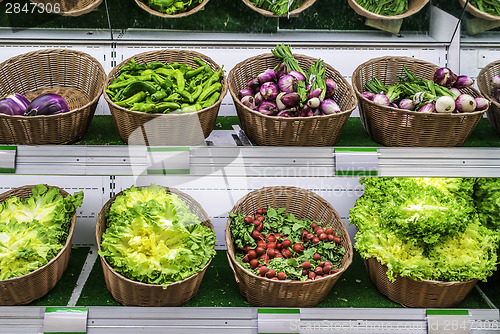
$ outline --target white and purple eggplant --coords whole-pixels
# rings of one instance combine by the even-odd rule
[[[435,105],[432,103],[427,103],[423,105],[418,109],[418,112],[427,113],[434,113],[436,112]]]
[[[449,88],[453,86],[457,80],[457,76],[453,71],[446,67],[442,67],[435,71],[433,79],[433,81],[439,85]]]
[[[30,103],[28,99],[22,95],[17,93],[9,95],[4,98],[0,100],[0,113],[8,115],[16,116],[20,116],[24,115],[29,104]]]
[[[307,105],[312,109],[318,108],[320,106],[321,102],[320,98],[318,97],[314,97],[307,100]]]
[[[297,78],[289,74],[285,74],[280,77],[278,82],[278,86],[281,92],[285,92],[287,93],[292,92],[296,92],[298,87],[298,82]]]
[[[401,109],[409,110],[413,110],[415,109],[415,105],[414,101],[410,99],[404,98],[399,101],[398,107]]]
[[[366,91],[361,94],[361,95],[365,98],[371,101],[373,100],[373,98],[376,94],[374,92],[368,91]]]
[[[261,85],[267,82],[275,82],[277,81],[277,77],[276,72],[272,69],[266,69],[264,72],[260,73],[257,77]]]
[[[268,101],[264,101],[259,105],[258,110],[261,113],[265,115],[269,115],[272,116],[277,115],[278,111],[277,105],[273,103]]]
[[[306,82],[306,77],[301,73],[297,71],[292,71],[294,70],[290,71],[289,70],[288,74],[293,76],[299,81]]]
[[[337,113],[341,112],[341,110],[337,103],[332,99],[326,99],[321,102],[320,109],[321,110],[323,114],[328,115]]]
[[[254,94],[254,93],[251,89],[247,88],[244,88],[238,92],[238,99],[241,100],[242,100],[243,97],[248,96],[253,96]]]
[[[256,109],[255,97],[254,99],[254,97],[250,95],[246,95],[241,98],[241,103],[245,106],[251,109]]]
[[[380,94],[375,94],[372,99],[372,103],[373,102],[378,105],[383,106],[390,106],[391,104],[391,102],[387,96],[383,93],[378,93]]]
[[[476,110],[476,103],[475,98],[468,94],[461,94],[456,98],[455,102],[456,110],[459,112],[472,112]]]
[[[265,100],[271,101],[275,100],[277,96],[279,93],[279,88],[277,84],[273,82],[266,82],[262,84],[260,88],[260,92],[262,96]]]
[[[259,90],[261,85],[258,78],[256,77],[255,77],[251,79],[247,82],[247,88],[251,90],[252,92],[257,93]]]
[[[49,115],[53,115],[63,113],[71,111],[65,99],[61,96],[57,94],[51,93],[46,93],[48,94],[43,94],[37,97],[30,103],[26,109],[25,116]]]
[[[453,85],[453,87],[458,88],[456,89],[461,89],[472,86],[474,84],[474,80],[470,77],[466,75],[459,75],[457,78],[457,79]]]
[[[437,113],[452,113],[456,109],[455,100],[455,99],[449,96],[441,96],[436,100],[435,105],[435,109]]]
[[[476,106],[476,111],[483,111],[488,109],[490,104],[490,101],[487,99],[483,97],[477,97],[475,98]]]
[[[325,98],[331,98],[334,94],[338,87],[337,83],[332,79],[330,78],[325,78],[325,83],[326,89]]]

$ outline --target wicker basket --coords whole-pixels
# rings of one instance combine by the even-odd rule
[[[491,103],[489,108],[487,111],[487,117],[489,121],[495,129],[497,133],[500,133],[500,103],[492,99],[493,87],[491,83],[491,79],[495,76],[500,74],[500,60],[490,63],[481,70],[478,75],[476,82],[479,89],[482,95],[489,99]]]
[[[64,16],[79,16],[90,12],[96,8],[101,4],[102,0],[29,0],[33,3],[38,4],[43,4],[44,6],[52,5],[51,10],[49,11],[47,7],[45,7],[47,12],[50,12],[57,14]],[[59,5],[59,11],[57,11],[55,5]]]
[[[102,66],[96,59],[85,53],[73,50],[53,49],[47,49],[27,53],[11,58],[0,64],[0,96],[15,93],[20,93],[31,99],[43,93],[57,93],[66,99],[71,111],[66,113],[46,116],[15,116],[0,114],[0,143],[28,145],[66,144],[81,139],[89,127],[105,82],[106,75]]]
[[[429,1],[430,0],[410,0],[408,6],[408,10],[404,13],[399,15],[387,16],[373,13],[367,10],[361,6],[354,0],[348,0],[348,3],[353,10],[359,15],[363,16],[370,19],[387,20],[393,20],[402,19],[410,16],[422,10]]]
[[[160,12],[153,9],[140,0],[135,0],[136,4],[144,10],[153,15],[162,17],[167,18],[179,18],[183,17],[188,16],[197,12],[204,8],[204,7],[208,2],[210,0],[203,0],[203,2],[197,6],[192,9],[188,11],[177,14],[171,15],[163,13]]]
[[[397,75],[404,75],[403,68],[405,66],[420,78],[432,80],[434,73],[438,66],[428,62],[408,57],[381,57],[367,61],[356,68],[352,76],[353,87],[359,99],[359,107],[360,117],[365,129],[373,140],[386,146],[441,147],[462,146],[469,136],[483,115],[484,111],[478,111],[467,113],[423,113],[390,107],[379,106],[361,95],[364,90],[365,83],[377,76],[384,84],[392,84],[398,81]],[[476,97],[480,96],[479,92],[469,86],[461,91]]]
[[[168,285],[165,290],[161,285],[143,283],[131,280],[123,276],[114,270],[104,257],[100,256],[101,263],[107,288],[110,292],[115,300],[124,305],[129,306],[178,306],[186,303],[194,297],[198,291],[204,275],[207,269],[210,264],[211,260],[197,273],[183,280]],[[202,223],[214,232],[214,228],[207,214],[198,202],[188,195],[176,189],[170,188],[165,188],[168,193],[176,194],[181,199],[182,199],[199,218]],[[106,229],[106,213],[110,208],[116,197],[122,194],[122,191],[108,201],[101,210],[97,218],[96,231],[96,238],[99,251],[101,250],[101,245],[102,235]]]
[[[239,90],[243,89],[251,78],[267,69],[275,67],[280,61],[269,52],[255,57],[249,58],[233,67],[228,76],[229,90],[235,105],[240,123],[245,133],[253,144],[268,146],[331,146],[336,143],[350,115],[358,103],[353,89],[347,80],[336,70],[329,65],[325,63],[326,71],[326,77],[335,80],[338,86],[333,97],[343,112],[329,115],[308,117],[292,117],[288,118],[265,115],[244,106],[237,97]],[[318,59],[308,56],[294,54],[301,68],[306,69]]]
[[[394,283],[387,278],[387,267],[374,258],[365,259],[365,266],[372,282],[373,282],[381,293],[393,301],[408,307],[427,308],[446,308],[453,307],[462,302],[476,284],[477,280],[471,280],[464,282],[448,282],[425,280],[415,280],[404,277],[397,277]]]
[[[125,60],[114,68],[109,74],[104,88],[104,96],[109,105],[112,117],[121,139],[129,144],[174,146],[179,145],[196,145],[202,143],[211,133],[215,124],[220,106],[227,91],[227,81],[224,74],[222,80],[222,90],[219,100],[213,105],[193,113],[179,114],[148,114],[136,111],[131,111],[115,104],[105,91],[108,86],[118,77],[120,68],[127,64],[133,58],[138,63],[148,63],[154,61],[171,63],[175,61],[195,67],[199,66],[193,61],[193,57],[197,57],[206,63],[215,71],[221,69],[212,59],[198,52],[181,50],[160,50],[141,53]]]
[[[467,12],[468,12],[472,15],[478,18],[490,21],[495,21],[500,20],[500,16],[497,16],[489,14],[480,10],[476,7],[468,3],[466,8],[465,8]],[[463,8],[467,2],[467,0],[458,0],[460,4]]]
[[[25,305],[46,295],[57,283],[66,269],[70,258],[72,241],[72,237],[76,221],[76,213],[72,217],[67,239],[61,251],[51,260],[45,265],[27,274],[22,276],[0,281],[0,306]],[[36,185],[28,185],[16,188],[0,195],[0,202],[3,202],[9,198],[15,196],[23,198],[30,197],[32,194],[31,189]],[[64,197],[68,196],[67,192],[58,188]]]
[[[258,276],[243,268],[235,258],[235,251],[230,230],[231,219],[228,219],[225,232],[228,259],[241,293],[252,305],[259,306],[286,307],[307,307],[316,305],[325,299],[337,281],[351,263],[353,254],[351,242],[347,231],[339,215],[329,203],[315,193],[304,189],[293,187],[267,187],[251,192],[239,200],[230,212],[236,214],[239,210],[244,214],[254,213],[258,208],[269,206],[276,208],[287,207],[287,213],[292,213],[298,218],[314,220],[322,222],[323,226],[331,226],[342,234],[342,246],[347,250],[342,260],[340,271],[325,278],[309,281],[278,281]]]
[[[288,13],[289,18],[290,17],[296,17],[303,11],[308,8],[315,3],[316,0],[304,0],[302,4],[296,9]],[[243,1],[248,7],[264,16],[269,17],[278,17],[278,16],[269,11],[259,8],[252,4],[250,0],[243,0]]]

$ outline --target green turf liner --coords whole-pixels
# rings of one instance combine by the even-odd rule
[[[123,145],[125,144],[120,138],[117,132],[111,116],[94,116],[90,127],[83,139],[75,143],[77,145]],[[356,146],[361,147],[383,147],[381,145],[372,140],[364,129],[359,117],[350,117],[347,122],[339,139],[335,146],[342,147]],[[464,147],[500,147],[500,135],[496,133],[494,129],[486,118],[482,118],[464,145]],[[214,130],[231,130],[233,125],[239,125],[238,116],[218,116]]]
[[[353,262],[336,284],[326,300],[319,304],[318,307],[337,308],[351,308],[355,307],[368,308],[398,308],[403,306],[391,301],[379,293],[376,287],[372,284],[366,271],[362,260],[355,251]],[[194,307],[248,307],[252,306],[241,296],[232,271],[229,266],[225,251],[217,251],[216,256],[212,261],[204,277],[197,295],[188,303],[183,306]],[[106,288],[100,260],[98,258],[86,283],[77,304],[79,306],[115,306],[120,305],[113,298]],[[457,307],[474,309],[489,308],[486,302],[477,291],[473,290],[469,296]]]
[[[67,267],[60,280],[52,290],[48,294],[41,298],[33,302],[28,306],[66,306],[73,291],[86,259],[89,251],[89,247],[73,247],[71,250],[71,257]]]

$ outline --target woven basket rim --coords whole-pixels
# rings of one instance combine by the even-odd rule
[[[123,280],[129,283],[132,283],[142,287],[155,288],[163,288],[163,285],[157,284],[145,283],[129,279],[113,269],[113,268],[102,255],[98,254],[100,258],[107,268]],[[189,281],[197,277],[207,269],[211,262],[213,258],[209,259],[205,266],[197,272],[186,278],[182,280],[167,284],[167,288],[176,285]],[[162,186],[168,193],[181,194],[193,202],[198,204],[202,212],[208,217],[205,211],[201,206],[196,200],[186,193],[175,188],[170,187]],[[97,217],[105,217],[104,208],[109,204],[111,205],[118,196],[122,194],[126,190],[131,189],[129,188],[123,190],[116,194],[105,203],[99,213]],[[99,234],[97,227],[95,230],[98,251],[101,251],[101,245],[100,241],[102,237],[102,234]],[[208,227],[214,232],[214,226],[208,218],[205,225],[205,221],[201,223]],[[147,186],[135,186],[136,189],[144,188]],[[105,219],[102,223],[106,224]],[[99,224],[99,218],[96,223]],[[106,229],[106,227],[103,231],[103,234]]]
[[[103,89],[103,95],[106,101],[115,108],[123,112],[141,117],[145,116],[152,117],[186,117],[186,115],[197,115],[206,111],[210,108],[221,104],[228,90],[228,85],[227,78],[223,70],[221,74],[222,78],[221,83],[222,87],[219,99],[214,105],[204,108],[198,111],[184,114],[177,114],[169,113],[165,114],[159,113],[146,113],[138,111],[132,111],[126,108],[120,106],[113,102],[109,97],[106,90],[109,85],[114,80],[113,77],[117,72],[133,58],[141,56],[147,56],[151,54],[167,52],[188,54],[195,56],[202,56],[221,70],[221,67],[211,58],[196,51],[176,49],[162,49],[158,50],[148,51],[136,54],[124,60],[113,68],[107,76],[105,82]]]
[[[103,0],[95,0],[94,2],[83,8],[78,9],[74,10],[69,10],[71,11],[56,13],[63,16],[79,16],[90,12],[101,4]],[[38,1],[34,0],[29,0],[33,3],[39,3]]]
[[[278,18],[281,16],[276,15],[273,13],[269,11],[259,8],[254,5],[248,0],[242,0],[248,7],[264,16],[269,17],[273,17]],[[311,6],[317,1],[315,0],[304,0],[303,4],[302,4],[296,9],[289,12],[288,15],[289,16],[293,17],[294,16],[298,16],[301,12],[305,10]]]
[[[392,106],[382,106],[378,105],[378,107],[385,111],[397,112],[401,114],[408,115],[420,116],[433,117],[462,117],[468,115],[472,116],[485,113],[486,110],[469,112],[463,113],[424,113],[416,111],[409,110],[391,107]],[[384,60],[401,61],[417,61],[423,64],[437,69],[439,66],[430,62],[423,60],[405,56],[383,56],[370,59],[358,65],[355,69],[352,75],[352,79],[358,77],[361,69],[365,67],[369,64]],[[372,101],[363,96],[354,82],[352,86],[359,99],[369,103],[375,105]],[[474,90],[476,88],[470,88]]]
[[[49,262],[33,271],[30,272],[24,275],[4,280],[0,280],[0,285],[6,283],[13,282],[17,280],[25,279],[37,274],[41,271],[58,260],[62,255],[64,250],[71,246],[72,242],[72,238],[74,230],[76,223],[76,211],[71,219],[70,223],[70,227],[68,231],[68,235],[65,242],[63,246],[56,256],[49,261]],[[26,189],[30,190],[37,185],[34,184],[32,185],[26,185],[14,188],[5,192],[0,195],[4,196],[17,191]],[[50,187],[57,188],[62,196],[65,197],[70,194],[63,189],[55,186],[44,184],[47,188]],[[8,198],[13,197],[9,196]]]
[[[153,9],[148,6],[143,2],[139,0],[135,0],[135,3],[141,8],[151,14],[157,16],[167,18],[178,18],[188,16],[193,14],[199,11],[207,4],[209,0],[203,0],[203,2],[189,11],[177,14],[171,15],[159,12]]]
[[[491,14],[484,12],[480,10],[469,2],[465,8],[467,12],[476,17],[490,21],[495,21],[500,20],[500,16],[491,15]],[[467,3],[466,0],[458,0],[462,8],[464,8],[465,4]]]
[[[228,89],[235,102],[237,103],[247,111],[257,116],[278,121],[291,122],[310,120],[333,118],[350,113],[356,108],[358,103],[356,95],[352,86],[337,70],[330,65],[324,62],[324,66],[330,68],[328,69],[337,74],[341,80],[345,83],[348,88],[348,92],[351,93],[354,100],[351,108],[334,114],[305,117],[298,116],[296,117],[286,117],[266,115],[251,109],[241,103],[241,102],[237,97],[237,92],[234,91],[230,85]],[[228,74],[228,78],[234,76],[235,71],[239,70],[242,65],[264,58],[275,57],[272,53],[265,53],[248,58],[235,65]],[[293,53],[294,58],[301,58],[315,61],[319,59],[308,55]]]
[[[356,0],[348,0],[348,3],[353,10],[357,13],[367,18],[373,19],[388,20],[394,20],[403,19],[410,16],[415,14],[424,8],[430,0],[422,0],[422,3],[415,11],[409,10],[402,14],[390,16],[380,15],[381,14],[376,14],[367,10],[363,7],[358,4]]]
[[[226,253],[233,264],[237,266],[241,270],[250,277],[273,284],[298,285],[308,285],[317,284],[332,279],[337,279],[337,277],[343,274],[352,263],[353,253],[352,247],[346,251],[343,258],[347,257],[346,262],[337,272],[321,279],[308,281],[288,280],[272,280],[268,278],[258,276],[245,268],[236,260],[234,251],[229,247],[227,247]],[[240,206],[240,203],[244,202],[247,198],[251,197],[255,194],[264,191],[275,189],[286,189],[294,191],[309,193],[313,196],[319,199],[329,207],[332,211],[336,213],[336,211],[331,204],[315,193],[309,190],[303,188],[292,186],[272,186],[268,187],[264,187],[255,190],[248,193],[237,201],[229,213],[237,213],[236,208]],[[225,236],[226,244],[233,242],[230,231],[231,219],[232,218],[228,217],[225,230]],[[347,238],[346,239],[349,244],[351,244],[347,231],[344,226]],[[340,217],[337,212],[338,217]]]
[[[101,76],[103,83],[106,83],[106,76],[105,71],[103,67],[97,59],[90,55],[84,52],[76,50],[70,49],[54,49],[45,49],[32,51],[15,56],[8,59],[1,63],[0,64],[0,69],[8,65],[13,62],[17,62],[19,60],[23,61],[23,58],[28,58],[35,57],[39,54],[43,54],[58,53],[63,52],[85,57],[89,59],[93,64],[97,66]],[[90,100],[87,104],[64,113],[49,115],[26,116],[24,115],[12,115],[0,114],[0,117],[4,117],[16,119],[33,119],[34,116],[37,119],[42,119],[62,117],[76,113],[87,108],[96,102],[101,96],[101,94],[96,94],[96,96]],[[55,86],[49,88],[71,88],[73,87],[56,86]]]
[[[488,72],[490,68],[495,66],[500,65],[500,60],[496,60],[496,61],[491,62],[481,69],[477,76],[477,81],[478,83],[483,80],[485,80],[485,73],[487,73]],[[492,99],[492,95],[491,92],[485,91],[482,90],[480,85],[478,85],[480,90],[481,94],[485,97],[492,103],[499,107],[500,107],[500,103]]]

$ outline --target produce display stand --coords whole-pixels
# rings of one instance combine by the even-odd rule
[[[278,311],[254,307],[247,303],[240,294],[225,255],[224,230],[229,212],[237,200],[253,190],[268,186],[297,186],[313,191],[334,205],[352,238],[356,231],[348,222],[349,210],[364,190],[358,181],[361,175],[399,176],[500,177],[500,138],[486,118],[482,119],[462,148],[384,147],[372,141],[362,127],[358,111],[354,110],[335,147],[270,147],[253,145],[241,130],[231,97],[227,94],[222,103],[214,130],[202,146],[168,147],[127,146],[118,136],[105,101],[102,96],[92,123],[84,138],[72,145],[27,146],[23,145],[0,146],[0,188],[1,192],[26,184],[44,183],[56,185],[71,192],[83,190],[85,194],[84,204],[78,210],[70,263],[59,283],[47,296],[26,306],[0,307],[0,333],[37,333],[54,330],[53,313],[83,325],[86,333],[190,333],[197,330],[203,333],[261,333],[266,332],[337,333],[431,333],[427,326],[441,316],[441,320],[459,319],[472,326],[470,333],[500,333],[500,291],[498,281],[480,283],[460,305],[433,314],[433,310],[404,308],[382,296],[370,281],[359,255],[354,251],[353,261],[324,302],[313,308],[286,308]],[[106,73],[123,60],[141,52],[165,48],[198,51],[210,57],[227,71],[244,59],[267,52],[279,42],[289,43],[295,52],[324,59],[350,81],[355,67],[369,59],[390,54],[419,58],[476,77],[481,68],[500,57],[500,36],[495,29],[473,36],[463,32],[459,19],[464,11],[456,1],[432,0],[422,11],[404,20],[398,35],[365,27],[363,18],[355,13],[345,1],[318,0],[296,18],[267,18],[247,7],[242,1],[212,0],[200,11],[187,17],[167,19],[151,15],[139,8],[133,1],[104,0],[95,10],[77,17],[22,12],[22,7],[28,0],[18,1],[21,10],[15,14],[14,1],[4,0],[0,5],[0,61],[30,51],[49,47],[68,48],[86,52],[101,62]],[[111,197],[132,185],[143,186],[151,183],[176,188],[192,196],[207,211],[217,236],[217,254],[207,270],[197,296],[183,307],[121,307],[107,291],[97,253],[94,229],[98,212]],[[65,328],[66,332],[82,331],[75,328]]]

